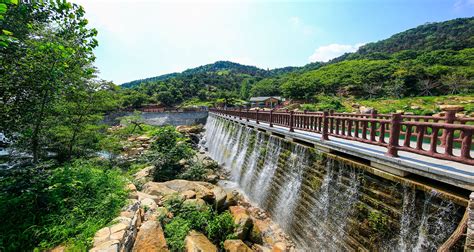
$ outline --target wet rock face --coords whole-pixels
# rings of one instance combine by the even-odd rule
[[[206,236],[201,233],[195,231],[191,231],[188,235],[185,240],[185,248],[187,252],[216,252],[218,251],[216,246],[209,241]]]

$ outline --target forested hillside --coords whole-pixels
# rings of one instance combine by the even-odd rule
[[[249,96],[282,95],[290,99],[315,101],[321,96],[332,96],[362,98],[395,98],[434,95],[464,94],[473,92],[474,79],[474,18],[461,18],[444,22],[426,24],[394,35],[387,39],[362,46],[357,52],[344,55],[326,63],[314,62],[302,67],[289,67],[271,70],[266,70],[225,61],[218,62],[187,70],[181,73],[166,75],[125,83],[121,87],[135,87],[125,91],[129,97],[127,105],[139,106],[144,103],[161,103],[166,105],[187,104],[209,104],[209,102],[229,102],[248,99]]]
[[[289,98],[301,100],[314,100],[317,95],[336,95],[342,97],[368,98],[391,97],[396,98],[416,96],[458,94],[473,93],[474,61],[474,18],[464,18],[438,23],[426,24],[397,34],[385,40],[367,44],[354,53],[346,54],[327,63],[320,65],[321,67],[291,73],[273,78],[268,78],[257,83],[252,87],[253,93],[260,95],[283,95]]]

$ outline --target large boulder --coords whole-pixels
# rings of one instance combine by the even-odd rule
[[[118,240],[109,240],[89,250],[89,252],[118,252],[120,247],[120,241]]]
[[[196,194],[196,198],[200,198],[204,200],[209,202],[214,200],[214,194],[212,190],[215,187],[212,184],[204,182],[198,182],[183,180],[172,180],[163,183],[166,187],[179,193],[185,192],[190,190],[195,192]]]
[[[183,134],[188,134],[192,133],[195,134],[199,133],[203,131],[203,125],[199,125],[201,124],[197,125],[190,125],[192,126],[184,125],[180,125],[176,127],[176,131],[177,131]]]
[[[177,191],[170,188],[165,184],[163,183],[153,182],[149,182],[144,185],[143,184],[142,192],[148,194],[157,196],[161,198],[170,195],[179,193]]]
[[[153,173],[155,169],[155,166],[148,166],[139,171],[133,175],[134,179],[138,182],[142,184],[144,184],[152,180],[153,178]]]
[[[226,209],[230,207],[230,206],[234,206],[238,204],[239,198],[239,192],[235,190],[233,190],[226,193],[226,200],[224,204],[224,208]]]
[[[163,231],[159,222],[155,221],[145,221],[141,226],[136,238],[136,240],[132,251],[169,251],[166,242]]]
[[[141,201],[145,199],[152,199],[156,204],[160,204],[160,197],[155,195],[145,194],[147,193],[142,192],[138,191],[140,192],[137,192],[139,202],[140,201]]]
[[[252,221],[247,211],[244,207],[240,206],[230,206],[229,210],[233,217],[234,221],[234,223],[237,227],[235,233],[238,239],[245,240],[248,236],[250,229],[251,231],[252,225]]]
[[[193,230],[188,235],[185,240],[185,251],[190,252],[216,252],[218,251],[217,247],[208,240],[206,236],[201,233],[197,232]]]
[[[262,244],[268,244],[272,245],[275,241],[274,242],[271,238],[271,234],[270,234],[272,231],[270,225],[271,227],[271,223],[268,219],[262,220],[256,219],[254,218],[252,222],[253,222],[252,228],[250,233],[250,237],[249,237],[252,242]]]
[[[252,251],[259,252],[272,252],[272,249],[258,244],[253,244],[252,249],[254,250]]]
[[[227,252],[252,252],[253,250],[248,247],[242,240],[226,240],[224,243],[224,250]]]
[[[215,205],[216,209],[221,209],[225,204],[227,196],[226,192],[219,186],[215,186],[212,191],[214,195],[215,201]]]

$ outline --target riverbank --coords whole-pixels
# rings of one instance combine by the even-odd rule
[[[122,208],[122,212],[113,220],[111,225],[103,228],[95,234],[92,251],[108,251],[112,250],[139,251],[145,250],[162,251],[194,251],[198,250],[205,251],[295,251],[295,245],[276,223],[271,220],[266,212],[251,204],[240,192],[229,187],[222,187],[220,182],[228,177],[205,152],[201,150],[187,160],[180,160],[179,164],[183,166],[184,171],[175,177],[180,177],[196,163],[201,164],[200,168],[193,168],[193,181],[180,179],[166,180],[156,183],[160,168],[153,165],[138,170],[132,176],[132,182],[127,187],[129,191],[129,197],[127,205]],[[137,159],[151,154],[144,148],[160,139],[144,135],[135,137],[128,137],[128,146],[135,146],[131,148],[126,148],[129,152],[125,156],[132,159]],[[196,143],[202,138],[202,126],[179,126],[175,129],[186,137],[195,149],[200,148]],[[144,149],[137,153],[136,141]],[[204,170],[205,174],[199,175],[200,169]]]

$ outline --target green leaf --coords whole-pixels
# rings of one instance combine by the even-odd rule
[[[7,9],[7,5],[3,3],[0,3],[0,14],[2,14],[6,13]]]
[[[7,30],[2,30],[3,34],[8,35],[6,36],[10,36],[14,34],[13,33]]]

